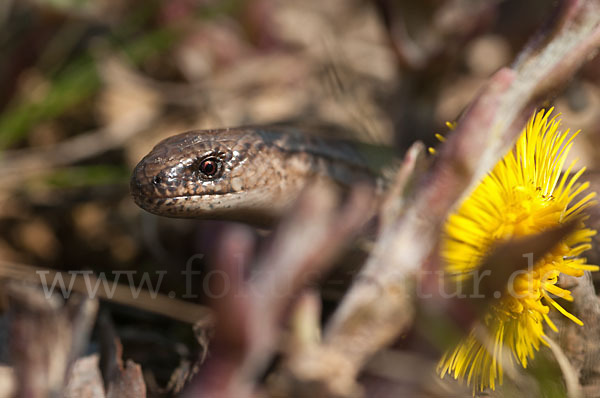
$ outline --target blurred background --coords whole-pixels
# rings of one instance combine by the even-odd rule
[[[400,155],[416,139],[435,146],[434,133],[446,131],[445,121],[454,121],[492,73],[509,64],[552,10],[552,3],[542,0],[473,1],[315,0],[4,0],[0,4],[0,260],[63,271],[90,270],[110,276],[114,270],[135,270],[140,273],[166,270],[159,292],[183,297],[187,289],[181,272],[195,253],[209,255],[223,225],[211,222],[163,219],[138,210],[129,195],[128,186],[131,169],[161,139],[185,130],[280,122],[336,125],[346,130],[349,138],[394,147]],[[151,394],[164,394],[174,368],[203,350],[189,324],[109,302],[103,301],[101,310],[109,314],[124,345],[124,356],[142,364]],[[599,60],[591,60],[554,103],[568,127],[585,131],[573,152],[592,169],[596,169],[600,126]],[[205,265],[200,258],[193,266],[201,271]],[[203,296],[190,301],[203,304]]]

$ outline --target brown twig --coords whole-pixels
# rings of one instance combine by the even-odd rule
[[[217,263],[218,268],[225,271],[231,281],[228,295],[215,302],[217,323],[213,345],[213,356],[207,360],[196,384],[189,392],[190,396],[235,397],[249,396],[253,390],[255,380],[265,368],[277,348],[288,309],[303,288],[330,267],[333,259],[345,244],[369,218],[373,211],[372,197],[369,189],[357,189],[342,210],[336,210],[337,201],[330,187],[315,185],[302,195],[295,208],[278,229],[268,249],[258,256],[251,269],[256,271],[249,281],[244,282],[235,268],[240,263],[232,257],[235,252],[245,252],[243,234],[233,232],[225,238],[220,251],[221,257]]]

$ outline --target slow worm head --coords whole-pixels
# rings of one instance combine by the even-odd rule
[[[135,167],[130,185],[133,198],[138,205],[149,212],[164,216],[175,217],[235,220],[268,225],[270,219],[279,217],[289,206],[306,184],[325,178],[345,188],[359,180],[374,180],[373,175],[366,166],[360,155],[351,144],[341,141],[329,141],[309,136],[294,128],[274,128],[247,127],[241,128],[194,131],[184,133],[163,140]]]

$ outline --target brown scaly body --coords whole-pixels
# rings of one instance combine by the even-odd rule
[[[157,144],[151,152],[142,159],[135,169],[131,181],[131,191],[136,204],[154,214],[171,217],[217,219],[226,219],[259,224],[268,224],[283,213],[306,185],[321,180],[327,180],[345,188],[358,181],[375,181],[375,177],[366,165],[365,161],[352,144],[346,141],[324,139],[304,134],[300,129],[287,127],[242,127],[226,129],[191,131],[168,138]]]

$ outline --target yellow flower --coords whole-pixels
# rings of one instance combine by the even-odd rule
[[[482,181],[446,222],[441,254],[446,266],[446,271],[459,279],[478,269],[483,259],[497,243],[511,238],[533,235],[572,220],[578,223],[577,228],[541,259],[535,259],[534,265],[510,280],[506,291],[488,310],[482,321],[489,335],[490,342],[480,342],[474,331],[454,348],[445,353],[437,367],[442,378],[448,373],[457,379],[465,380],[476,390],[493,389],[502,382],[502,351],[507,348],[512,354],[510,358],[525,367],[541,345],[545,344],[544,321],[553,331],[557,330],[547,315],[550,308],[554,308],[577,324],[582,325],[581,321],[567,311],[553,299],[552,295],[569,301],[573,299],[570,292],[556,285],[559,273],[580,277],[585,270],[596,271],[599,267],[586,264],[586,260],[577,256],[591,247],[590,242],[595,231],[585,227],[583,210],[595,203],[595,193],[583,194],[590,184],[577,182],[585,168],[572,175],[574,160],[563,174],[563,167],[577,133],[569,135],[569,130],[563,133],[558,130],[560,121],[550,117],[551,109],[547,112],[541,111],[530,120],[513,148]]]

